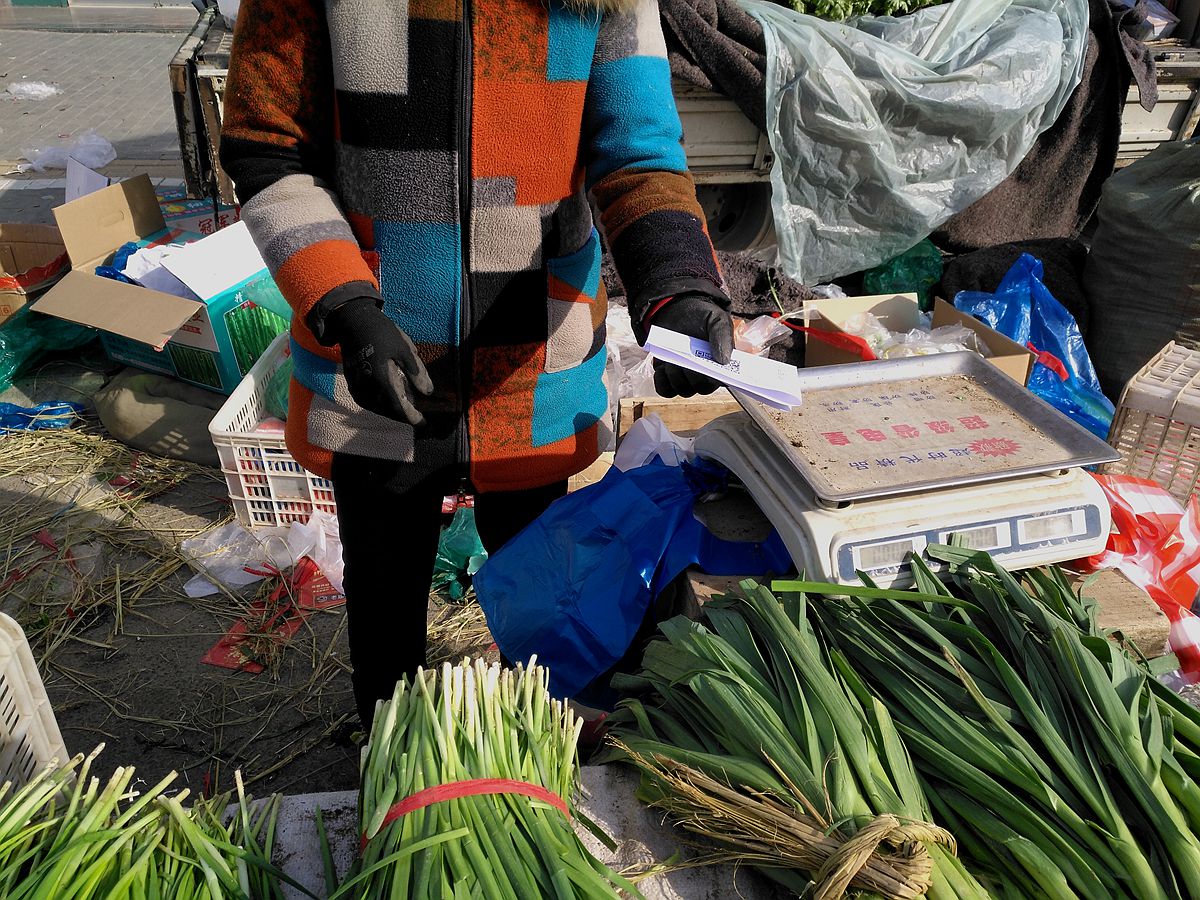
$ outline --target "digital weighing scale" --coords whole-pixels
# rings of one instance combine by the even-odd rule
[[[986,550],[1009,568],[1025,568],[1097,554],[1106,544],[1111,524],[1109,505],[1100,487],[1082,468],[1119,459],[1116,451],[973,353],[962,352],[801,370],[804,404],[792,412],[780,412],[734,392],[744,411],[706,425],[695,440],[696,453],[724,464],[744,483],[783,539],[797,566],[807,577],[856,584],[861,570],[883,587],[911,584],[905,560],[932,543],[947,543],[953,534],[975,549]]]

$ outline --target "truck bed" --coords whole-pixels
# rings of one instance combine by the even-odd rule
[[[718,249],[734,250],[751,249],[772,240],[769,176],[773,159],[769,139],[727,97],[677,81],[673,88],[683,127],[685,152]],[[213,6],[204,12],[169,66],[186,184],[191,197],[214,197],[227,204],[235,203],[233,185],[219,164],[222,103],[233,36]],[[1156,51],[1160,99],[1153,113],[1142,110],[1136,86],[1132,87],[1125,107],[1118,165],[1125,165],[1147,154],[1161,143],[1195,135],[1200,125],[1200,50],[1162,41]]]

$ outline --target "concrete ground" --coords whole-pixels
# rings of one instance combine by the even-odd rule
[[[21,175],[15,170],[30,152],[49,146],[66,145],[91,128],[113,145],[118,158],[102,171],[117,178],[147,172],[156,183],[182,183],[183,174],[167,67],[197,16],[191,7],[131,10],[0,7],[0,222],[53,222],[51,209],[63,201],[64,171],[56,170]],[[15,100],[6,90],[9,84],[35,80],[56,86],[61,93],[47,100]]]
[[[168,77],[168,64],[180,46],[180,34],[99,34],[27,31],[9,40],[0,40],[0,76],[10,84],[28,81],[50,83],[62,93],[47,100],[4,99],[0,120],[4,123],[2,156],[7,159],[17,150],[25,158],[30,151],[66,140],[92,129],[113,143],[119,160],[178,160],[180,155]]]

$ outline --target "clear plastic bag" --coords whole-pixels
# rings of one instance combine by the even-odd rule
[[[228,589],[240,588],[289,569],[313,548],[312,536],[303,528],[278,527],[249,530],[235,521],[182,541],[181,552],[199,573],[185,584],[185,593],[191,598],[209,596],[218,592],[217,583]]]
[[[20,101],[42,101],[53,98],[62,94],[61,89],[54,85],[44,82],[27,80],[18,82],[9,82],[6,92],[12,99]]]
[[[23,150],[21,155],[29,162],[18,164],[17,169],[22,172],[30,171],[43,172],[50,169],[66,169],[67,159],[71,158],[89,168],[100,169],[117,159],[116,150],[110,142],[93,129],[88,129],[80,134],[70,143]]]
[[[767,128],[776,159],[772,169],[772,200],[781,260],[789,277],[808,285],[874,267],[910,249],[946,220],[979,199],[1005,179],[1058,117],[1081,78],[1088,36],[1089,10],[1087,0],[961,0],[900,18],[863,18],[845,23],[820,21],[765,0],[743,0],[745,7],[763,24],[767,49]]]
[[[763,355],[770,346],[790,336],[793,332],[781,319],[768,315],[764,315],[751,319],[734,319],[734,345],[737,350],[758,356]]]
[[[902,358],[951,352],[972,351],[984,356],[988,355],[988,351],[974,331],[961,325],[949,325],[930,330],[914,329],[908,332],[894,335],[894,341],[884,349],[881,358]]]
[[[858,313],[847,318],[843,324],[842,331],[862,338],[875,358],[880,358],[884,348],[892,342],[892,332],[874,315],[870,313]]]
[[[240,7],[241,0],[222,0],[217,4],[226,26],[231,32],[234,29]]]
[[[286,322],[290,322],[293,314],[293,310],[281,293],[273,277],[265,273],[248,282],[242,289],[244,299],[252,302],[257,306],[265,308],[281,318]]]
[[[686,461],[691,463],[695,458],[693,439],[678,436],[671,432],[656,413],[638,419],[629,429],[615,455],[613,465],[621,471],[628,471],[646,464],[656,459],[667,465],[677,466]]]
[[[931,329],[927,327],[913,329],[907,332],[892,332],[872,313],[859,313],[847,318],[841,330],[862,338],[877,359],[901,358],[950,352],[972,351],[987,357],[988,350],[974,331],[961,325],[949,325]]]
[[[606,345],[610,356],[614,361],[620,376],[614,390],[613,405],[621,398],[656,396],[653,380],[653,361],[636,340],[627,308],[613,305],[606,315]]]

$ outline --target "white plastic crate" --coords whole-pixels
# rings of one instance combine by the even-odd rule
[[[282,433],[255,433],[265,416],[265,397],[271,377],[290,356],[290,339],[286,331],[274,341],[231,395],[211,422],[209,430],[219,457],[237,519],[245,527],[271,527],[307,521],[315,511],[336,513],[332,482],[305,471],[288,452]]]
[[[0,783],[24,784],[35,774],[54,760],[65,763],[70,759],[29,645],[21,628],[11,617],[0,613]]]
[[[1200,480],[1200,351],[1190,350],[1171,342],[1130,380],[1123,391],[1109,435],[1109,443],[1122,454],[1121,461],[1104,466],[1103,471],[1110,474],[1124,474],[1153,480],[1185,504]]]

